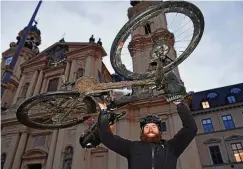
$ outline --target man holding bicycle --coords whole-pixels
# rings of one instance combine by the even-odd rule
[[[128,169],[176,169],[176,165],[178,157],[180,156],[196,135],[197,131],[197,127],[192,115],[188,107],[188,99],[186,99],[182,102],[173,102],[176,104],[178,113],[182,121],[183,126],[173,138],[169,140],[162,139],[161,126],[161,121],[159,117],[155,115],[149,115],[143,118],[140,122],[141,132],[140,141],[133,141],[122,138],[117,135],[115,135],[111,132],[108,119],[109,115],[106,110],[107,108],[106,104],[100,102],[99,104],[101,111],[98,120],[98,125],[100,136],[101,143],[111,150],[127,158],[128,162]],[[191,101],[189,98],[189,102]]]

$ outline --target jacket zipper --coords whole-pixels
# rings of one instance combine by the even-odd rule
[[[154,169],[154,145],[152,145],[152,169]]]

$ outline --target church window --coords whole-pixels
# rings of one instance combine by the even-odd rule
[[[144,27],[145,31],[145,34],[150,34],[151,32],[151,28],[149,23],[147,23],[147,25],[146,23]]]
[[[29,87],[29,83],[25,83],[25,85],[24,85],[22,90],[21,97],[25,97],[27,93]]]
[[[83,77],[84,73],[84,69],[83,68],[79,68],[76,73],[76,79]]]
[[[41,169],[42,168],[42,164],[38,163],[40,164],[28,164],[28,168],[26,169]]]
[[[59,78],[53,78],[55,79],[51,79],[49,82],[49,83],[48,87],[47,92],[52,91],[56,91],[58,86]]]
[[[66,148],[64,153],[63,164],[63,169],[71,169],[73,156],[74,151],[73,153],[73,147],[69,146],[67,147]]]

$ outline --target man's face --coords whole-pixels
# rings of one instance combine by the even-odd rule
[[[158,136],[159,132],[158,126],[154,123],[149,123],[145,125],[143,130],[143,134],[147,137],[150,138],[154,138],[152,137]]]

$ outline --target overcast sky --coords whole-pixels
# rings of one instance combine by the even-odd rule
[[[243,2],[209,2],[206,1],[202,2],[192,2],[200,8],[204,15],[205,19],[205,30],[201,42],[191,56],[182,63],[179,67],[182,78],[188,91],[200,91],[243,82]],[[38,27],[41,31],[42,43],[39,50],[42,51],[62,38],[64,32],[66,42],[87,42],[92,33],[96,39],[101,38],[105,49],[108,55],[104,58],[104,62],[112,74],[114,72],[109,62],[109,54],[111,45],[116,35],[122,26],[128,21],[127,14],[127,10],[130,6],[129,1],[110,2],[112,1],[100,2],[89,1],[69,2],[58,2],[44,1],[42,4],[36,19],[38,19]],[[9,46],[10,42],[16,41],[17,33],[27,25],[34,10],[37,4],[37,1],[13,2],[6,1],[1,3],[1,52],[5,51]]]

